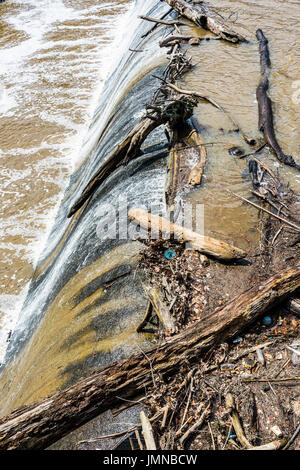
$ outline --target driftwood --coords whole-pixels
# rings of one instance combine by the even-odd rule
[[[157,289],[143,283],[143,287],[152,305],[155,312],[161,323],[166,331],[171,332],[175,332],[175,324],[174,320],[171,315],[168,306],[164,300],[162,292]]]
[[[154,31],[160,23],[156,21],[156,22],[152,28],[140,37],[144,38],[146,37]],[[161,16],[160,20],[162,20],[168,16],[173,10],[173,8],[171,8]]]
[[[160,231],[167,234],[172,233],[181,242],[188,242],[192,248],[217,259],[226,260],[240,259],[245,257],[246,253],[242,250],[217,239],[201,235],[193,231],[182,226],[177,225],[160,216],[151,214],[142,209],[133,208],[128,211],[130,219],[145,229],[151,229],[152,232],[158,234]]]
[[[244,37],[239,34],[235,32],[230,30],[226,25],[221,23],[208,12],[202,3],[198,5],[193,5],[183,0],[163,0],[167,3],[181,16],[186,18],[191,21],[196,25],[202,28],[210,31],[214,34],[223,39],[230,42],[236,43],[246,41]]]
[[[264,312],[299,288],[300,284],[300,265],[282,271],[236,297],[224,307],[216,310],[212,315],[205,317],[175,336],[147,351],[138,354],[120,362],[116,362],[93,374],[62,391],[56,393],[38,402],[18,409],[0,420],[0,450],[25,449],[44,449],[68,433],[87,422],[106,410],[119,405],[123,399],[132,399],[145,391],[145,387],[151,387],[153,383],[153,374],[170,375],[179,370],[182,365],[198,361],[201,354],[225,341],[232,339],[241,331],[259,318]]]
[[[162,121],[148,118],[142,118],[141,120],[115,149],[108,159],[100,168],[85,187],[81,195],[73,205],[68,213],[68,217],[70,217],[78,211],[98,188],[105,179],[122,164],[125,164],[139,155],[140,147],[148,135],[157,127],[162,124]]]
[[[203,141],[196,129],[193,129],[189,137],[193,143],[198,149],[199,153],[199,158],[198,162],[191,171],[188,178],[188,184],[192,185],[192,186],[201,184],[203,174],[207,159],[207,152]]]
[[[172,34],[173,35],[168,36],[160,41],[159,42],[160,47],[167,47],[172,46],[178,43],[185,43],[200,44],[201,40],[202,39],[195,36],[176,35]]]
[[[269,80],[268,78],[270,73],[271,63],[269,54],[268,41],[261,30],[257,29],[256,34],[259,43],[261,70],[261,77],[256,93],[258,103],[259,117],[259,129],[264,135],[266,141],[274,151],[279,161],[289,166],[296,168],[300,171],[300,166],[295,161],[292,156],[284,154],[276,138],[274,127],[273,119],[272,102],[268,95],[269,85]]]
[[[156,450],[156,446],[155,442],[152,428],[151,423],[147,416],[145,415],[144,411],[141,411],[140,416],[142,428],[142,432],[146,446],[147,451],[148,450]]]
[[[143,20],[155,23],[160,24],[171,26],[175,26],[175,25],[179,26],[185,24],[177,20],[170,20],[158,19],[147,16],[141,15],[138,17]]]
[[[201,184],[203,174],[207,158],[207,153],[204,143],[197,130],[200,128],[198,121],[192,117],[191,120],[193,127],[188,123],[173,131],[173,135],[171,141],[171,145],[169,157],[168,172],[168,179],[166,191],[166,199],[169,209],[176,212],[182,205],[182,194],[188,189],[188,185],[194,186]],[[197,162],[196,164],[191,163],[191,157],[190,152],[192,152],[193,156]],[[189,147],[190,153],[185,150]]]

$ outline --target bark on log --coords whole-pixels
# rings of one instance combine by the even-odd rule
[[[151,387],[154,374],[159,373],[163,376],[174,374],[184,363],[197,361],[202,353],[223,342],[231,339],[256,320],[269,308],[286,297],[300,287],[300,264],[292,269],[287,269],[275,275],[258,285],[239,295],[224,307],[217,310],[211,315],[200,320],[179,334],[170,338],[160,346],[156,346],[144,353],[140,353],[123,361],[114,363],[69,387],[44,399],[37,403],[17,409],[8,416],[0,419],[0,450],[42,449],[47,447],[62,437],[95,417],[106,410],[112,408],[121,403],[121,399],[131,399],[145,391],[145,387]]]
[[[175,324],[174,320],[171,315],[168,306],[164,300],[161,292],[157,289],[143,283],[143,287],[146,293],[150,300],[154,310],[161,323],[166,331],[170,333],[175,331]]]
[[[300,316],[300,298],[292,298],[289,302],[288,304],[290,312],[298,316]]]
[[[264,135],[266,141],[274,151],[279,161],[289,166],[296,168],[300,171],[300,166],[295,161],[292,156],[284,154],[276,138],[274,127],[273,119],[272,102],[268,95],[269,85],[269,81],[268,77],[270,72],[271,64],[269,53],[268,42],[262,31],[258,28],[256,35],[259,43],[261,70],[261,77],[256,93],[258,103],[259,117],[259,129]]]
[[[157,215],[153,215],[142,209],[132,208],[128,213],[131,220],[138,224],[145,229],[151,229],[155,234],[160,232],[168,234],[171,233],[181,242],[189,242],[192,248],[220,260],[227,260],[240,259],[245,257],[246,253],[242,250],[217,239],[201,235],[193,231],[182,226],[177,225],[164,218]]]
[[[225,24],[220,23],[220,21],[215,18],[213,18],[211,14],[207,12],[203,4],[199,5],[193,5],[183,0],[163,0],[167,3],[178,13],[182,16],[186,18],[191,21],[198,26],[209,31],[227,41],[235,43],[246,41],[244,37],[239,34],[235,32],[230,30]]]
[[[100,168],[85,187],[81,195],[73,205],[68,213],[68,217],[70,217],[78,211],[98,188],[105,179],[122,164],[126,164],[129,161],[134,159],[138,155],[141,145],[149,134],[157,127],[163,123],[159,119],[155,120],[148,118],[143,118],[132,130],[126,137],[115,149],[108,159]]]

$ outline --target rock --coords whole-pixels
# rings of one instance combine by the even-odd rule
[[[297,367],[300,367],[300,340],[295,340],[290,346],[290,348],[289,348],[292,352],[292,356],[291,360],[293,365]],[[298,351],[298,355],[297,353]]]
[[[233,156],[240,156],[244,154],[244,152],[242,148],[237,146],[233,147],[231,147],[228,151],[229,154]]]
[[[201,41],[200,42],[200,38],[191,38],[188,42],[188,44],[193,45],[199,45]]]
[[[283,434],[279,427],[276,425],[272,427],[271,430],[277,437],[281,437]]]

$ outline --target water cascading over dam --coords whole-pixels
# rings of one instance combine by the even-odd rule
[[[39,262],[16,328],[13,334],[7,351],[1,380],[5,398],[2,403],[1,412],[5,414],[12,408],[35,400],[71,383],[80,377],[87,375],[96,367],[126,356],[145,340],[145,336],[135,333],[136,325],[144,311],[146,303],[145,296],[135,276],[137,258],[142,244],[128,240],[124,223],[119,226],[119,214],[127,225],[127,208],[163,204],[166,157],[168,153],[163,130],[159,129],[148,138],[143,147],[145,156],[115,173],[101,188],[86,208],[72,219],[67,218],[68,211],[93,174],[140,118],[144,106],[150,99],[156,85],[149,75],[164,65],[167,59],[158,45],[160,30],[141,42],[140,38],[146,26],[136,19],[138,14],[161,15],[166,9],[166,5],[150,0],[146,2],[138,1],[129,21],[136,26],[130,29],[123,45],[124,51],[121,61],[105,85],[85,143],[77,169],[72,176],[47,243]],[[99,232],[109,209],[109,217],[116,216],[117,234],[103,240]],[[129,50],[137,47],[145,49],[143,56]]]

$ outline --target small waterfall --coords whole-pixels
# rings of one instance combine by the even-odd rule
[[[112,72],[105,84],[78,160],[49,237],[38,263],[19,320],[8,347],[0,381],[0,385],[8,391],[10,400],[3,400],[2,409],[4,413],[12,407],[27,403],[67,385],[88,374],[94,369],[111,361],[122,358],[133,352],[144,342],[149,340],[146,335],[136,334],[136,326],[145,311],[146,299],[135,275],[138,255],[142,246],[139,242],[128,240],[124,225],[128,223],[126,211],[132,207],[163,208],[167,149],[165,136],[160,128],[149,136],[142,147],[143,155],[138,159],[119,169],[99,188],[83,211],[72,219],[67,218],[68,211],[93,174],[110,155],[113,150],[139,120],[157,85],[157,81],[151,75],[159,72],[166,62],[166,54],[159,48],[158,41],[168,30],[165,26],[160,26],[143,40],[141,36],[153,26],[137,18],[141,14],[158,17],[168,10],[168,5],[156,0],[138,0],[123,22],[123,32],[117,39],[114,47],[120,47],[115,62],[112,62]],[[116,237],[103,239],[98,228],[103,226],[108,213],[115,217]],[[142,49],[144,53],[135,52]]]

